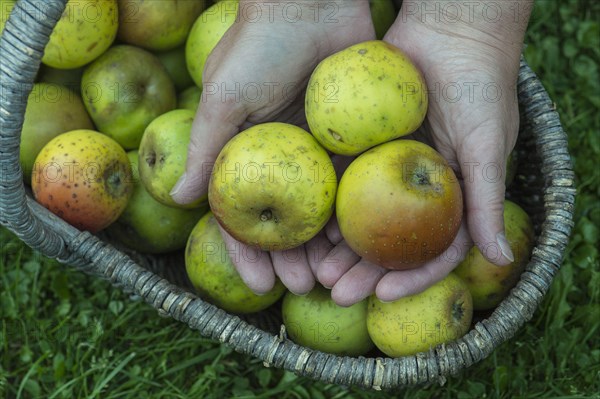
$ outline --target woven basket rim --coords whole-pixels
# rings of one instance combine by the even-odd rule
[[[485,358],[499,345],[512,337],[517,330],[532,317],[561,264],[573,224],[573,212],[575,196],[574,176],[567,147],[566,136],[552,102],[538,78],[522,58],[518,84],[519,100],[526,107],[527,123],[536,142],[535,146],[543,156],[541,169],[544,179],[543,198],[545,219],[530,261],[518,284],[489,317],[479,322],[462,338],[416,355],[397,358],[347,357],[324,353],[297,345],[286,338],[283,331],[279,336],[268,333],[206,302],[135,263],[131,258],[89,233],[78,230],[51,213],[26,194],[22,171],[19,165],[19,144],[25,109],[23,99],[29,94],[49,35],[65,7],[67,0],[49,0],[42,3],[37,0],[20,0],[6,24],[0,43],[0,82],[2,89],[0,108],[0,165],[2,173],[0,184],[0,222],[31,247],[52,258],[108,280],[115,286],[138,295],[160,312],[186,324],[203,335],[227,344],[237,351],[262,360],[266,366],[280,367],[317,380],[344,385],[352,385],[378,390],[434,382],[444,383],[445,378]]]

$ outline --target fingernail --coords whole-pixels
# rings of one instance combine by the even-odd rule
[[[170,192],[170,196],[173,196],[177,194],[185,184],[186,182],[186,173],[184,172],[180,177],[176,184],[173,187]]]
[[[499,233],[496,235],[497,243],[500,248],[502,255],[511,262],[514,262],[514,256],[511,249],[509,244],[504,234],[505,233]]]

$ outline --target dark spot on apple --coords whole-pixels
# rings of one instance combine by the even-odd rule
[[[150,153],[146,155],[148,156],[145,157],[145,161],[149,167],[153,167],[155,165],[156,161],[156,154],[153,152]]]
[[[462,301],[458,302],[454,302],[452,305],[452,316],[454,320],[462,320],[464,316],[464,305]]]
[[[414,172],[412,178],[412,182],[417,185],[422,186],[431,184],[429,177],[429,176],[426,170],[418,168]]]

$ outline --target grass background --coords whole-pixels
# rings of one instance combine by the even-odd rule
[[[32,251],[5,229],[0,227],[0,398],[217,398],[371,398],[378,397],[439,398],[525,397],[566,398],[598,398],[600,390],[600,278],[598,249],[600,217],[598,161],[600,157],[600,79],[598,67],[600,56],[600,1],[537,1],[528,30],[526,57],[554,100],[568,135],[577,178],[576,224],[565,261],[541,307],[515,337],[501,346],[488,358],[449,380],[445,385],[410,388],[397,393],[376,393],[315,382],[278,369],[264,368],[261,362],[236,353],[227,347],[205,339],[178,323],[161,317],[143,302],[135,302],[105,282],[84,275]]]

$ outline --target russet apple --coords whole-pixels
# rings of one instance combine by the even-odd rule
[[[353,160],[341,177],[336,200],[336,213],[341,233],[349,246],[362,258],[390,269],[408,269],[418,267],[441,254],[453,241],[460,227],[463,211],[462,192],[456,176],[444,158],[428,145],[413,140],[399,139],[372,148]]]
[[[133,188],[133,193],[126,207],[117,220],[106,229],[106,233],[112,238],[122,243],[127,247],[142,253],[159,254],[175,251],[184,248],[191,232],[200,218],[208,211],[208,205],[193,209],[184,209],[167,206],[155,200],[147,191],[139,179],[138,166],[138,150],[132,150],[127,153],[132,168]]]
[[[32,188],[35,199],[52,212],[79,229],[94,232],[100,231],[115,221],[125,208],[133,190],[133,184],[131,176],[131,169],[126,152],[111,138],[97,131],[82,129],[61,134],[50,141],[43,147],[36,159],[32,176]]]
[[[172,199],[170,192],[184,171],[187,158],[187,150],[189,145],[194,112],[186,109],[175,109],[156,118],[149,124],[144,133],[139,148],[139,171],[141,180],[148,193],[158,201],[168,206],[190,209],[206,206],[206,196],[188,204],[179,204]]]
[[[60,134],[77,129],[94,129],[93,124],[78,93],[58,84],[36,83],[28,97],[24,121],[21,133],[20,152],[20,161],[25,182],[30,185],[32,170],[37,156],[43,147],[52,139]]]
[[[43,63],[52,67],[62,69],[78,68],[96,59],[110,47],[116,37],[118,26],[118,9],[116,0],[69,0],[61,17],[51,33],[49,41],[46,46],[42,60]]]
[[[176,104],[176,95],[174,86],[168,74],[157,57],[143,49],[128,45],[117,45],[112,47],[85,69],[82,79],[82,96],[84,103],[98,130],[114,139],[126,149],[138,149],[144,130],[152,120],[162,114],[175,108]]]
[[[308,132],[299,127],[283,123],[274,122],[255,125],[232,138],[223,148],[217,158],[209,181],[208,196],[210,206],[216,218],[226,231],[239,241],[266,250],[282,250],[299,246],[313,237],[322,229],[332,215],[337,183],[337,178],[329,155]]]
[[[212,213],[208,212],[196,225],[189,236],[185,252],[185,263],[187,275],[198,293],[203,297],[226,311],[240,314],[257,312],[267,308],[279,300],[286,290],[284,285],[277,278],[273,288],[264,295],[257,295],[247,287],[235,268],[230,256],[246,256],[244,251],[233,253],[229,252],[222,237],[218,224]],[[248,258],[249,262],[256,258]]]
[[[469,251],[466,257],[457,267],[454,272],[465,281],[472,295],[474,310],[485,310],[494,308],[503,300],[517,283],[529,260],[534,242],[534,232],[532,223],[528,215],[520,206],[506,199],[504,205],[504,214],[505,234],[514,256],[514,260],[511,264],[504,266],[497,266],[486,259],[477,246],[473,246]],[[488,256],[493,258],[494,254],[488,252]],[[496,252],[497,256],[501,254]]]
[[[331,291],[318,284],[306,295],[302,296],[296,295],[289,291],[285,294],[282,305],[282,314],[283,322],[286,328],[287,335],[296,343],[316,350],[340,355],[353,356],[365,355],[374,345],[369,335],[366,324],[368,304],[368,297],[348,307],[343,307],[336,304],[331,297]]]
[[[431,286],[421,293],[401,298],[395,301],[387,303],[382,302],[374,296],[369,297],[367,316],[367,326],[369,334],[375,344],[382,352],[391,357],[407,356],[426,351],[439,344],[446,343],[461,337],[469,330],[473,314],[472,299],[466,283],[451,272],[447,277]]]
[[[305,100],[306,118],[312,133],[324,148],[334,153],[344,155],[356,155],[374,146],[411,133],[421,125],[427,112],[428,100],[425,82],[419,70],[401,50],[386,42],[375,40],[353,45],[326,58],[317,65],[309,80]]]
[[[206,0],[118,0],[119,12],[119,22],[118,37],[122,42],[152,50],[162,51],[172,49],[184,44],[193,23],[206,6]]]

